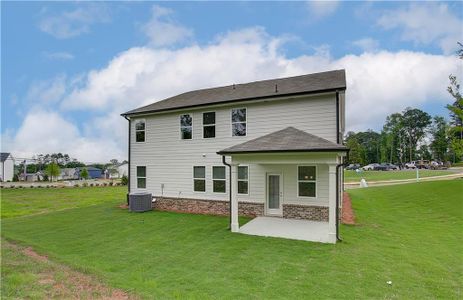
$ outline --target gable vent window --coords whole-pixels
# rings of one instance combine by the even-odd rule
[[[213,192],[218,193],[225,193],[226,191],[226,186],[225,167],[223,166],[214,166],[213,169]]]
[[[203,113],[203,138],[215,138],[216,133],[215,132],[215,112],[206,112],[208,113]]]
[[[194,166],[193,169],[194,187],[194,191],[197,192],[205,192],[206,190],[206,179],[205,181],[206,175],[206,171],[204,166]]]
[[[146,166],[137,166],[136,170],[137,172],[137,188],[146,188]]]
[[[187,114],[185,114],[180,116],[180,121],[181,135],[181,139],[192,139],[192,119],[191,115]]]
[[[145,121],[143,120],[139,120],[135,122],[135,130],[136,142],[145,142]]]
[[[232,129],[232,136],[246,136],[246,108],[241,108],[239,109],[232,109],[231,117]]]

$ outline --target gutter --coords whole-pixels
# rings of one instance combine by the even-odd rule
[[[129,118],[126,117],[128,116],[123,115],[123,116],[128,122],[128,170],[127,174],[128,180],[128,184],[127,201],[127,205],[129,205],[129,196],[131,187],[130,183],[131,161],[131,141],[130,137],[131,131],[131,123]]]
[[[232,202],[232,171],[231,164],[229,164],[227,163],[224,155],[222,155],[222,163],[227,166],[228,166],[229,170],[229,228],[231,231],[232,215],[232,206],[231,208]]]

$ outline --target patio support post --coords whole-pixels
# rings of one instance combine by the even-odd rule
[[[230,206],[231,204],[231,231],[234,232],[239,232],[238,208],[237,192],[238,190],[237,184],[238,184],[237,176],[238,170],[238,164],[233,164],[232,162],[231,167],[231,179],[232,185],[231,183],[232,188],[231,193],[232,196]]]
[[[336,192],[337,188],[336,175],[336,164],[330,164],[328,165],[329,169],[329,224],[329,229],[328,233],[329,237],[329,242],[334,243],[336,242]]]

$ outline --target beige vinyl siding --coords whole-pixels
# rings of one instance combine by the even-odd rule
[[[336,143],[336,124],[335,94],[308,97],[300,99],[269,101],[256,103],[236,104],[218,107],[209,106],[198,109],[192,109],[142,116],[146,123],[146,143],[135,143],[134,125],[132,126],[131,141],[131,178],[136,179],[136,165],[147,165],[147,175],[146,190],[157,196],[161,196],[161,184],[164,184],[163,196],[203,199],[228,200],[229,171],[227,166],[226,176],[227,184],[227,194],[212,193],[212,166],[218,166],[222,165],[221,157],[215,153],[223,149],[290,126],[306,131],[332,141]],[[263,202],[265,197],[265,173],[268,167],[264,165],[249,165],[249,195],[238,195],[239,199],[243,201],[256,201]],[[242,137],[231,135],[231,108],[247,108],[247,135]],[[297,166],[279,166],[289,169],[284,169],[285,189],[288,189],[288,196],[284,203],[302,203],[296,196],[297,190]],[[202,113],[216,111],[216,138],[203,139]],[[192,175],[194,165],[206,167],[206,192],[194,192]],[[193,119],[193,138],[189,140],[181,140],[180,135],[180,114],[191,114]],[[309,201],[321,204],[327,199],[327,191],[322,191],[326,188],[327,176],[321,174],[325,166],[320,166],[318,198]],[[136,180],[131,180],[131,190],[136,192]],[[303,203],[309,203],[307,199]],[[133,117],[132,122],[137,119]]]

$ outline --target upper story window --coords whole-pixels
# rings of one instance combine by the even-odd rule
[[[180,125],[181,135],[181,139],[192,139],[192,119],[191,115],[187,114],[185,114],[180,116]]]
[[[137,120],[135,123],[135,128],[136,142],[145,142],[145,120]]]
[[[240,108],[238,109],[232,109],[231,117],[232,129],[232,136],[246,136],[246,108]]]
[[[298,166],[298,196],[301,197],[316,197],[316,167],[314,166]]]
[[[203,113],[203,138],[215,138],[215,112],[205,112],[207,113]]]

